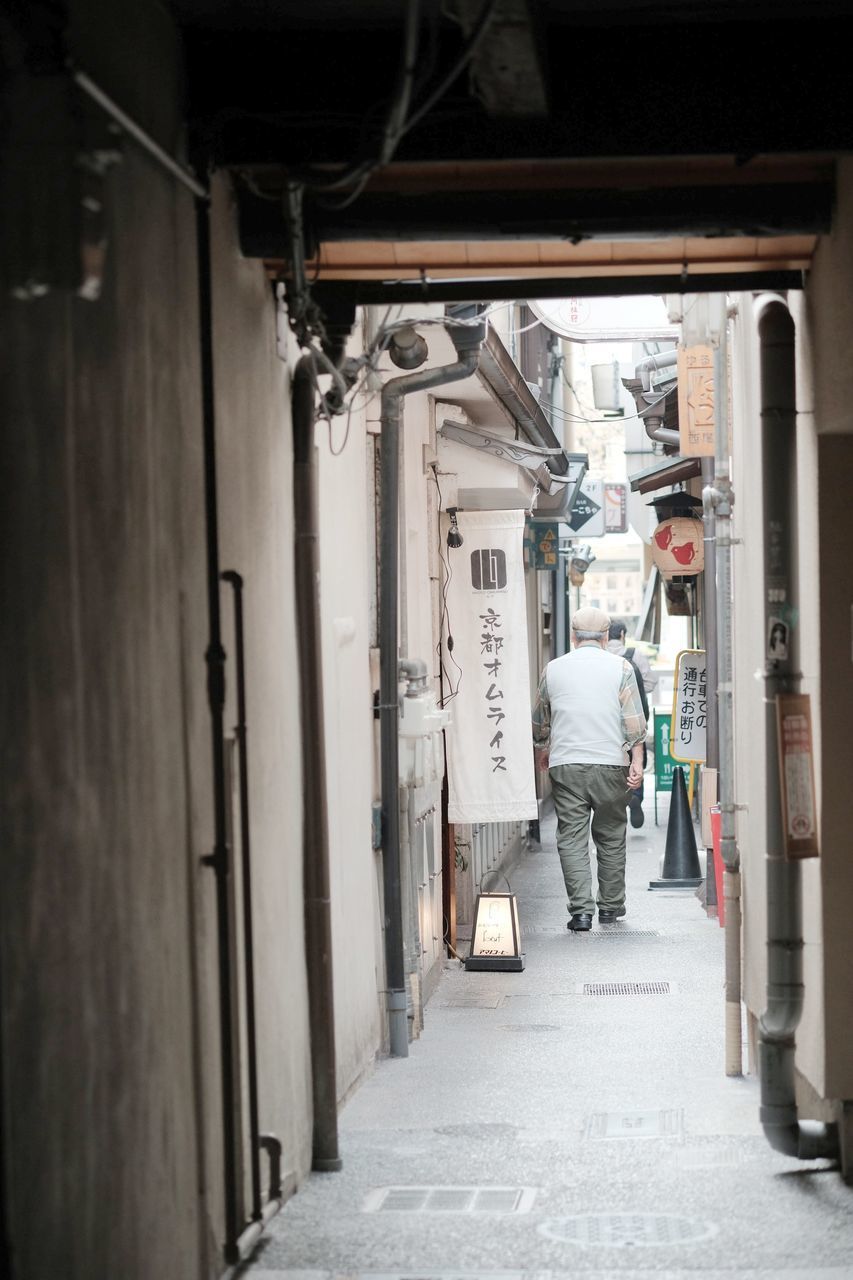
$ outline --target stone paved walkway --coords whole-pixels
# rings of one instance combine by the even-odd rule
[[[331,1276],[367,1276],[409,1280],[514,1280],[525,1277],[681,1277],[801,1280],[853,1280],[853,1193],[826,1163],[803,1164],[772,1153],[759,1128],[757,1081],[724,1076],[723,931],[703,911],[692,891],[648,891],[648,881],[656,876],[666,828],[653,825],[653,802],[647,798],[645,828],[629,831],[627,918],[582,936],[567,933],[565,898],[555,846],[553,819],[543,824],[542,847],[525,854],[510,876],[525,930],[526,969],[520,974],[468,973],[450,962],[426,1011],[426,1029],[406,1060],[382,1060],[341,1114],[342,1173],[312,1176],[273,1222],[245,1274],[252,1280],[324,1280]],[[650,994],[587,994],[583,984],[650,984]]]

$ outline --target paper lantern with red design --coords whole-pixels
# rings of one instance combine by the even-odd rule
[[[674,516],[661,522],[654,531],[651,541],[652,558],[665,580],[675,576],[686,576],[698,574],[704,567],[704,534],[702,520],[690,517]]]

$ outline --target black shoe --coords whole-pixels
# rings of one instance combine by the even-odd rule
[[[644,812],[642,806],[642,802],[638,800],[636,801],[631,800],[629,804],[630,821],[633,828],[641,828],[644,824]]]
[[[626,915],[626,909],[624,906],[616,909],[599,909],[598,916],[600,924],[612,924]]]
[[[567,924],[567,928],[572,931],[590,931],[592,924],[592,914],[584,912],[573,914]]]

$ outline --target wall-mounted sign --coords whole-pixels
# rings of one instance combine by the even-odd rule
[[[776,699],[780,787],[781,792],[784,850],[786,858],[800,858],[819,856],[813,759],[813,745],[809,695],[781,694]]]
[[[700,762],[706,760],[707,689],[706,654],[704,650],[685,650],[677,654],[670,734],[669,753],[677,762]]]
[[[548,570],[555,570],[558,565],[558,552],[559,526],[557,522],[528,521],[525,526],[524,540],[525,562],[529,568]]]
[[[627,485],[616,483],[604,483],[605,533],[627,533]]]
[[[679,442],[680,453],[686,457],[714,456],[715,450],[714,357],[713,348],[703,345],[690,347],[679,346],[677,366],[678,372]]]
[[[656,528],[651,539],[652,559],[664,578],[697,574],[704,569],[704,533],[702,520],[686,516],[675,516],[661,522]]]

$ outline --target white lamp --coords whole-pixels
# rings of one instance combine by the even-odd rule
[[[520,944],[521,936],[516,896],[511,891],[511,887],[505,877],[501,877],[507,885],[508,892],[492,893],[480,892],[477,897],[474,914],[474,923],[470,952],[464,963],[467,971],[520,971],[524,969],[524,959]]]

